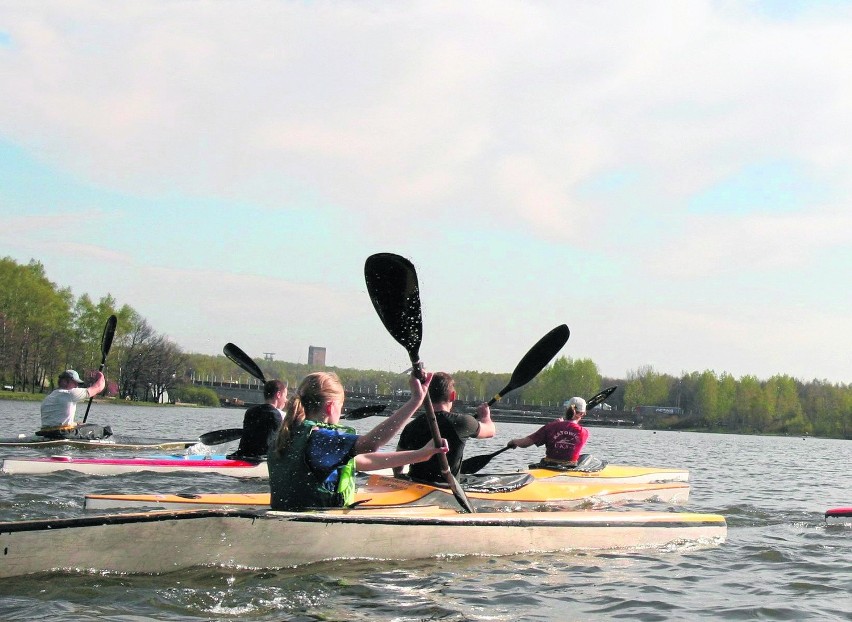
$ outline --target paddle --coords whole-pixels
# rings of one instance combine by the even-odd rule
[[[102,355],[99,371],[102,373],[105,367],[105,362],[112,345],[117,324],[117,319],[115,315],[111,315],[108,319],[105,325],[102,337],[101,349]],[[83,423],[86,423],[87,418],[93,399],[91,395],[84,415]]]
[[[389,253],[379,253],[367,258],[364,269],[366,283],[370,297],[376,311],[384,326],[395,340],[406,349],[413,367],[413,375],[422,379],[424,375],[419,355],[419,350],[422,339],[422,328],[421,307],[417,275],[413,264],[401,256]],[[460,485],[450,470],[446,454],[438,453],[442,475],[452,491],[456,500],[464,511],[473,513],[474,509]],[[441,438],[433,406],[428,393],[424,400],[427,421],[436,447],[440,446]]]
[[[565,344],[570,336],[569,328],[564,324],[551,330],[534,345],[521,360],[516,367],[507,385],[490,400],[487,405],[491,406],[509,392],[526,384],[541,372],[544,368]]]
[[[257,379],[265,383],[266,379],[262,371],[253,360],[244,351],[234,344],[229,342],[223,347],[223,352],[227,358]]]
[[[462,461],[460,473],[465,474],[472,474],[477,472],[483,468],[496,456],[510,448],[508,445],[492,453],[475,456]],[[617,389],[617,385],[607,388],[598,393],[587,401],[587,412],[604,401]]]
[[[564,324],[554,328],[539,340],[524,356],[515,368],[507,385],[497,394],[489,400],[488,405],[491,406],[509,392],[526,384],[536,376],[552,359],[565,344],[570,336],[570,329]],[[490,454],[476,456],[463,460],[460,469],[460,473],[467,474],[474,473],[481,469],[492,459],[509,448],[505,447]]]
[[[264,374],[253,360],[240,348],[234,344],[229,342],[223,347],[223,352],[227,358],[254,377],[262,382],[266,382]],[[242,438],[243,428],[231,428],[213,431],[203,434],[199,438],[200,442],[206,445],[213,445],[226,443]]]
[[[200,435],[199,439],[202,444],[207,445],[213,445],[227,443],[241,438],[243,433],[243,428],[231,428],[213,431]]]

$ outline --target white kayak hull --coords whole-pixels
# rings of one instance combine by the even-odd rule
[[[110,572],[140,574],[159,574],[200,566],[259,569],[291,567],[334,559],[414,560],[446,556],[494,556],[579,550],[640,549],[684,543],[714,545],[724,541],[727,530],[723,516],[665,512],[617,512],[613,511],[494,513],[459,514],[447,509],[420,507],[401,510],[383,509],[334,510],[318,512],[252,512],[233,510],[199,510],[102,515],[83,518],[0,523],[0,578],[56,571]]]

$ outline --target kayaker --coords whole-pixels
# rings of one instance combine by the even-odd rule
[[[431,441],[414,451],[381,452],[377,451],[394,437],[421,405],[428,389],[431,373],[422,383],[412,376],[410,380],[411,398],[398,410],[366,434],[356,434],[354,429],[338,425],[344,403],[344,389],[335,373],[316,372],[305,377],[288,403],[280,430],[269,452],[267,462],[269,474],[272,510],[296,511],[320,507],[343,507],[352,503],[355,495],[355,472],[391,468],[429,459],[438,452],[447,452],[446,442],[436,449]]]
[[[286,382],[279,380],[269,380],[264,383],[264,403],[250,407],[244,414],[242,435],[237,450],[225,457],[229,459],[250,460],[261,460],[266,458],[269,448],[280,428],[283,418],[282,410],[286,405],[288,394],[288,386]]]
[[[512,449],[528,447],[534,444],[537,446],[546,445],[546,454],[541,464],[547,466],[568,467],[576,465],[589,434],[588,430],[580,425],[582,419],[586,412],[586,401],[580,397],[573,397],[564,403],[565,411],[563,418],[549,422],[528,436],[510,440],[506,445]]]
[[[460,470],[466,441],[470,438],[489,438],[495,435],[496,427],[491,417],[490,408],[486,402],[478,406],[476,417],[468,414],[451,412],[457,397],[452,376],[445,372],[436,372],[429,387],[429,392],[441,436],[447,439],[449,447],[447,457],[451,472],[457,476]],[[424,412],[416,417],[403,429],[397,446],[397,450],[408,450],[420,446],[432,438],[430,426]],[[438,457],[410,466],[408,474],[411,479],[432,483],[445,482]],[[395,472],[398,476],[402,470],[397,468]]]
[[[104,438],[112,434],[111,428],[92,424],[78,424],[75,420],[77,403],[93,397],[103,391],[106,385],[104,376],[101,371],[94,371],[95,381],[90,387],[86,385],[75,370],[67,369],[58,376],[58,388],[51,392],[43,401],[41,405],[41,428],[36,435],[51,439],[65,439],[82,438],[91,439]]]

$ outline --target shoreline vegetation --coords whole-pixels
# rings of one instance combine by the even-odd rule
[[[163,400],[212,407],[220,405],[219,395],[199,381],[242,382],[241,371],[223,355],[188,354],[166,336],[158,333],[137,311],[107,295],[96,302],[85,293],[76,298],[68,287],[61,287],[49,280],[41,263],[34,259],[24,266],[9,257],[0,258],[0,324],[5,338],[0,342],[0,387],[14,387],[15,391],[0,391],[0,399],[18,392],[34,394],[38,400],[53,389],[60,372],[70,366],[83,374],[98,367],[106,319],[115,314],[118,323],[106,364],[107,388],[103,395],[116,397],[115,403],[163,405]],[[711,370],[684,372],[680,377],[658,372],[648,365],[628,372],[624,378],[604,377],[593,360],[559,356],[528,384],[511,393],[495,410],[514,404],[516,409],[557,418],[563,401],[573,396],[591,396],[604,387],[618,385],[618,390],[606,401],[613,411],[653,429],[686,429],[751,434],[816,436],[852,439],[852,385],[816,379],[808,381],[781,374],[763,380],[749,374],[740,378]],[[407,378],[397,372],[313,366],[258,358],[257,362],[265,377],[284,380],[294,387],[306,374],[320,370],[336,372],[344,386],[353,388],[353,393],[370,394],[380,401],[407,389]],[[482,402],[506,386],[510,373],[443,370],[452,373],[458,393],[466,403]],[[222,335],[223,346],[230,336]]]

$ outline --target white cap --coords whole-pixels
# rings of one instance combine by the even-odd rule
[[[586,402],[583,398],[577,397],[572,397],[572,398],[564,402],[564,407],[567,409],[574,405],[576,412],[586,412]]]

